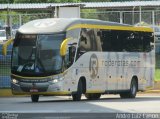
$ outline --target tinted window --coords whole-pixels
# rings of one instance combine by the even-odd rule
[[[95,29],[82,29],[81,32],[80,36],[82,37],[80,37],[79,46],[80,50],[85,51],[102,51],[101,44],[100,34],[99,36],[98,33],[99,32],[101,32]]]
[[[152,33],[142,32],[126,31],[110,30],[101,30],[102,34],[101,33],[102,49],[104,51],[120,52],[124,51],[129,52],[147,52],[151,51],[151,43],[153,40],[154,39]]]
[[[123,42],[123,39],[121,37],[121,32],[117,31],[113,30],[115,31],[111,30],[102,30],[101,40],[102,42],[102,50],[105,51],[118,51],[116,52],[121,51],[123,50],[122,46]]]

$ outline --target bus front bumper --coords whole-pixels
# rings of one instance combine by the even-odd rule
[[[18,82],[13,81],[13,80],[12,78],[11,85],[12,93],[15,95],[30,95],[34,94],[39,95],[70,95],[70,92],[68,91],[64,91],[63,87],[62,89],[63,85],[63,81],[62,81],[55,83],[48,82],[38,83]]]

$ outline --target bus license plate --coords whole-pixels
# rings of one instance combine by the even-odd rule
[[[30,89],[30,92],[38,92],[38,89]]]

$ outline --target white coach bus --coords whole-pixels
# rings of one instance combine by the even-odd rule
[[[120,98],[135,98],[137,91],[143,91],[153,86],[154,76],[155,55],[154,42],[154,36],[151,28],[139,27],[116,23],[97,20],[85,19],[76,19],[52,18],[47,19],[40,19],[29,22],[20,27],[15,37],[13,45],[11,69],[11,87],[13,94],[17,95],[24,94],[30,94],[32,102],[37,102],[40,95],[71,95],[74,101],[80,101],[83,93],[87,99],[99,99],[102,94],[120,94]]]

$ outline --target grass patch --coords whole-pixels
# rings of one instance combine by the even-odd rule
[[[156,58],[155,56],[156,60],[155,71],[155,81],[160,81],[160,54],[156,54]]]
[[[155,81],[160,81],[160,69],[156,69],[155,72]]]

